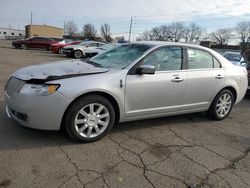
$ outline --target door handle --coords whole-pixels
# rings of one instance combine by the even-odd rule
[[[177,77],[176,77],[170,81],[178,83],[184,81],[184,79]]]
[[[219,74],[218,75],[214,77],[217,79],[221,79],[225,77]]]

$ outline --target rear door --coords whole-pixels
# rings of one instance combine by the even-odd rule
[[[215,96],[223,87],[225,82],[225,72],[218,60],[211,55],[211,54],[206,51],[200,49],[190,48],[186,48],[187,62],[187,80],[185,94],[184,96],[182,110],[186,111],[191,110],[197,109],[198,110],[207,109]]]

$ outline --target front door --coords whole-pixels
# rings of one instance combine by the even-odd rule
[[[182,103],[185,88],[186,80],[186,70],[182,70],[183,61],[182,54],[182,48],[178,47],[162,47],[152,52],[143,59],[139,64],[142,65],[154,65],[156,70],[155,74],[150,75],[148,74],[133,74],[127,75],[126,81],[125,98],[125,115],[127,118],[134,119],[147,116],[147,117],[174,113],[180,111]]]

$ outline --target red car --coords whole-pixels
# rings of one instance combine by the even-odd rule
[[[52,45],[51,44],[50,50],[53,52],[59,54],[57,53],[62,54],[63,54],[62,48],[69,45],[75,45],[81,43],[81,41],[73,41],[66,43],[59,42]]]
[[[17,40],[12,42],[12,46],[16,48],[26,49],[31,48],[43,48],[49,50],[49,49],[52,44],[59,43],[57,42],[62,40],[63,39],[55,38],[39,37],[31,37],[33,38],[29,38],[22,40]]]

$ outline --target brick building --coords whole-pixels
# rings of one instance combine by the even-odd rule
[[[46,25],[29,25],[25,26],[25,34],[26,38],[37,36],[51,37],[55,37],[62,38],[64,33],[64,30],[65,29],[52,26]]]

